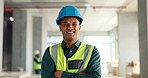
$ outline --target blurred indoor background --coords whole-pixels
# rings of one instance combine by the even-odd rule
[[[62,41],[62,35],[55,21],[58,13],[61,8],[66,5],[73,5],[78,7],[84,19],[79,36],[80,40],[86,43],[92,44],[96,46],[100,52],[101,60],[102,78],[144,78],[148,77],[148,68],[145,66],[148,66],[148,52],[147,48],[148,44],[147,39],[147,0],[0,0],[0,59],[0,78],[40,78],[40,75],[35,75],[33,69],[33,53],[35,50],[39,50],[42,58],[44,53],[45,49],[51,45],[56,44]]]

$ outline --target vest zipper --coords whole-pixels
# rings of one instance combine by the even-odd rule
[[[66,58],[66,70],[68,73],[68,58]]]

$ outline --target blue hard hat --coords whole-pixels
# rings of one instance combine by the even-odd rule
[[[59,25],[61,21],[62,18],[70,16],[73,16],[78,18],[80,23],[81,24],[83,20],[82,16],[81,16],[79,11],[76,7],[68,5],[68,6],[63,7],[60,11],[58,16],[56,20],[57,25]]]

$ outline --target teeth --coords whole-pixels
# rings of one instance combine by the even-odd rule
[[[67,32],[70,33],[74,33],[72,32]]]

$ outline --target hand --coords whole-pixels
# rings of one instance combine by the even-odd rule
[[[86,72],[80,72],[80,74],[86,74]]]
[[[63,71],[61,70],[57,70],[57,72],[56,70],[54,74],[55,78],[61,78],[62,76]]]

